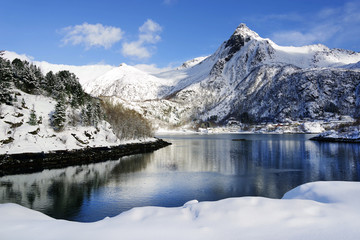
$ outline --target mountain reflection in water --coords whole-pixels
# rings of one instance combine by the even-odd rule
[[[332,143],[321,143],[309,141],[310,135],[291,135],[223,134],[221,135],[183,135],[159,136],[165,140],[170,141],[173,145],[154,152],[126,157],[113,161],[54,170],[46,170],[40,173],[6,176],[0,178],[0,203],[13,202],[40,211],[53,217],[79,221],[96,221],[108,216],[113,216],[134,207],[147,206],[164,206],[168,207],[179,206],[190,200],[209,201],[231,197],[248,196],[259,196],[279,198],[287,191],[305,182],[324,180],[343,180],[360,181],[360,144]],[[234,139],[241,139],[241,141],[231,141]]]

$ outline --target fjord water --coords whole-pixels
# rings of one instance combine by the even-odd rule
[[[0,203],[14,202],[42,212],[56,218],[86,222],[99,220],[109,216],[114,216],[134,207],[149,206],[157,206],[172,207],[181,206],[189,200],[212,201],[231,197],[254,196],[281,198],[284,193],[297,186],[306,182],[335,180],[360,181],[360,144],[338,143],[320,143],[307,140],[313,135],[303,135],[221,134],[216,135],[170,135],[158,136],[174,144],[151,153],[125,157],[118,160],[53,170],[46,170],[40,173],[6,176],[0,178]]]

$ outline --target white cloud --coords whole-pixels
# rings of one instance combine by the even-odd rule
[[[141,44],[143,43],[139,41],[134,41],[136,42],[124,43],[123,42],[122,49],[122,53],[124,56],[131,57],[136,57],[142,59],[149,58],[151,55],[150,51],[145,47]]]
[[[162,27],[157,23],[153,21],[150,19],[149,19],[139,28],[140,36],[139,34],[139,39],[141,42],[148,43],[153,43],[153,44],[157,42],[161,39],[158,33],[162,31]]]
[[[163,4],[167,5],[171,5],[176,3],[178,1],[176,0],[163,0]]]
[[[301,26],[306,26],[298,30],[274,32],[270,38],[280,45],[293,45],[297,46],[318,43],[334,43],[334,45],[338,45],[342,43],[351,41],[350,37],[357,39],[360,37],[360,30],[358,26],[360,25],[360,2],[349,2],[338,8],[326,8],[321,10],[316,14],[312,16],[303,16],[292,20],[296,22]]]
[[[156,74],[162,72],[168,71],[174,68],[170,65],[166,67],[160,68],[155,64],[137,64],[132,66],[140,70],[141,70],[150,74]]]
[[[111,26],[105,26],[101,24],[93,24],[83,23],[82,25],[68,26],[70,27],[63,28],[61,32],[65,33],[65,37],[61,40],[65,44],[79,45],[81,44],[85,45],[86,49],[93,47],[103,47],[108,50],[112,45],[121,40],[123,36],[123,31],[119,28]]]
[[[320,26],[313,27],[313,28],[303,32],[299,31],[291,31],[277,32],[272,35],[272,40],[277,43],[284,45],[291,45],[300,46],[312,44],[317,43],[321,43],[325,42],[340,30],[340,28],[336,26],[328,27],[330,26],[324,25],[318,25]]]
[[[149,19],[140,27],[139,28],[139,33],[138,40],[131,42],[127,42],[123,43],[122,48],[122,54],[127,57],[134,57],[140,59],[144,59],[149,58],[153,54],[151,50],[155,48],[154,44],[155,44],[161,40],[161,38],[159,34],[162,30],[162,27],[157,23],[150,19]]]

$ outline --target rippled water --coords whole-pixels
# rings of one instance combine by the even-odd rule
[[[180,206],[189,200],[210,201],[231,197],[248,196],[262,196],[280,199],[285,192],[303,183],[322,180],[337,180],[360,181],[360,144],[334,143],[321,143],[309,141],[310,135],[221,134],[223,135],[188,135],[158,136],[174,144],[152,153],[131,156],[113,161],[54,170],[47,170],[40,173],[0,177],[0,203],[12,202],[41,211],[53,217],[86,222],[100,220],[107,216],[113,216],[134,207],[147,206],[164,206],[169,207]]]

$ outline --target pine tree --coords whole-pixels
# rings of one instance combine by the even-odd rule
[[[93,107],[90,101],[88,104],[87,102],[85,113],[85,117],[84,115],[85,119],[84,119],[85,121],[85,125],[89,125],[87,126],[93,125]]]
[[[53,73],[52,71],[51,71],[47,73],[45,77],[45,85],[43,86],[46,91],[50,97],[51,93],[53,96],[57,96],[55,95],[57,94],[52,94],[54,90],[55,82],[57,81],[56,77]]]
[[[13,99],[12,98],[10,90],[10,87],[13,81],[13,74],[11,68],[10,61],[6,60],[1,57],[3,53],[3,52],[0,51],[0,103],[5,103],[10,105],[11,104]]]
[[[60,100],[59,100],[55,107],[55,110],[53,115],[52,116],[52,125],[55,131],[61,131],[64,129],[66,121],[66,107],[63,99],[62,99]]]
[[[31,111],[30,110],[30,115],[28,123],[30,123],[28,124],[34,126],[38,124],[38,122],[36,114],[34,107],[34,105]]]
[[[99,101],[97,101],[96,104],[94,111],[94,125],[97,126],[97,125],[102,118],[101,114],[102,116],[101,106]]]
[[[27,109],[26,103],[24,99],[25,98],[22,98],[21,105],[21,107]]]
[[[43,81],[43,75],[41,72],[40,68],[32,64],[27,61],[21,61],[21,60],[17,58],[12,61],[12,69],[14,77],[14,81],[16,86],[23,91],[33,94],[39,94],[40,92],[40,82]]]

